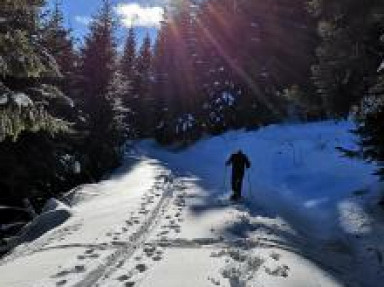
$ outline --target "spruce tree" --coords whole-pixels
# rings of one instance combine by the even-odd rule
[[[170,127],[174,109],[173,106],[174,101],[172,101],[171,95],[167,89],[169,81],[168,72],[169,57],[168,40],[170,29],[168,22],[168,13],[166,9],[165,18],[158,33],[154,48],[153,63],[153,81],[150,87],[151,96],[153,97],[154,101],[155,112],[154,117],[155,117],[154,124],[154,135],[158,142],[165,144],[172,142],[171,129]]]
[[[61,72],[66,80],[74,73],[77,62],[77,56],[74,48],[75,40],[71,35],[71,31],[64,26],[64,18],[60,2],[56,0],[53,9],[48,11],[48,14],[43,24],[42,30],[42,34],[40,42],[45,46],[58,63]]]
[[[132,80],[134,78],[135,74],[136,52],[136,38],[135,31],[133,27],[130,27],[128,31],[128,35],[125,42],[123,55],[121,59],[120,68],[122,72],[127,78]]]
[[[104,0],[102,6],[96,15],[94,16],[90,25],[90,31],[81,50],[81,58],[79,70],[81,96],[84,110],[87,115],[87,128],[89,131],[89,135],[84,152],[87,154],[89,159],[87,168],[94,178],[100,178],[104,172],[116,166],[120,160],[118,152],[121,137],[116,135],[115,130],[113,126],[114,100],[109,93],[110,84],[112,83],[117,66],[116,59],[117,54],[116,47],[116,42],[114,34],[115,28],[115,20],[113,16],[113,8],[110,0]]]
[[[116,158],[116,162],[120,162],[123,155],[123,151],[122,149],[125,141],[131,133],[131,128],[130,121],[128,120],[131,115],[131,110],[124,105],[124,99],[130,96],[131,90],[130,83],[124,74],[118,70],[116,70],[107,88],[106,99],[108,105],[104,116],[107,118],[103,121],[108,124],[104,129],[108,137],[103,140],[108,143],[109,146],[114,152],[110,155]]]
[[[70,30],[64,26],[64,18],[60,2],[56,0],[52,10],[48,10],[45,16],[42,24],[40,40],[39,41],[49,52],[55,59],[60,69],[62,76],[57,83],[63,92],[72,98],[76,103],[76,94],[75,90],[76,76],[76,72],[78,61],[78,56],[74,46],[75,42]],[[76,122],[78,119],[77,110],[67,110],[69,109],[61,111],[63,116],[67,117]]]
[[[41,29],[41,22],[39,16],[45,1],[17,1],[5,0],[0,3],[0,156],[1,190],[0,201],[9,203],[20,204],[24,197],[45,198],[57,192],[62,190],[68,175],[72,173],[68,164],[64,157],[67,152],[66,147],[60,143],[60,138],[66,138],[71,129],[71,125],[62,115],[61,110],[73,107],[73,102],[58,89],[56,83],[62,76],[56,60],[50,53],[47,47],[40,42],[42,36]]]
[[[46,131],[53,134],[62,131],[68,130],[68,124],[64,121],[55,117],[54,111],[56,106],[69,103],[63,94],[53,85],[48,84],[50,78],[54,79],[62,76],[57,63],[47,49],[38,42],[39,34],[39,13],[44,1],[7,1],[0,2],[0,9],[2,19],[0,33],[0,82],[1,96],[0,119],[0,142],[9,136],[15,141],[22,132]]]
[[[135,113],[137,114],[137,129],[140,133],[141,136],[146,136],[150,135],[154,120],[153,121],[154,111],[155,113],[153,99],[150,94],[151,71],[152,61],[152,53],[151,40],[148,33],[144,39],[137,58],[136,61],[136,76],[134,79],[134,89],[138,96],[138,101]],[[139,112],[141,114],[139,117]]]
[[[156,101],[155,105],[157,110],[156,129],[157,138],[164,142],[169,142],[181,139],[183,140],[190,137],[189,133],[190,129],[187,130],[178,128],[184,120],[191,117],[196,118],[196,113],[199,109],[198,87],[193,63],[194,59],[193,54],[195,37],[193,23],[193,3],[189,0],[171,1],[165,15],[155,48],[154,65],[154,84],[152,90],[153,94],[152,98]]]
[[[377,40],[379,31],[380,21],[377,20],[382,12],[382,1],[374,0],[364,1],[336,1],[325,0],[323,1],[310,1],[312,12],[318,20],[318,28],[320,39],[320,43],[316,51],[317,58],[317,62],[313,67],[313,79],[319,95],[323,98],[324,108],[329,116],[343,117],[347,117],[352,107],[358,104],[371,84],[370,81],[371,76],[375,71],[379,56],[377,52]]]
[[[378,166],[377,174],[384,180],[384,143],[383,136],[384,130],[383,126],[384,116],[384,89],[383,58],[376,62],[378,67],[370,78],[372,82],[361,102],[357,117],[356,116],[357,128],[354,132],[359,136],[359,142],[361,149],[359,155],[367,161],[376,163]],[[384,42],[382,32],[384,20],[383,14],[377,13],[380,11],[384,11],[384,6],[382,3],[381,5],[372,10],[371,16],[376,20],[370,23],[377,27],[380,32],[377,35],[376,45],[371,46],[376,46],[378,51],[384,52]]]

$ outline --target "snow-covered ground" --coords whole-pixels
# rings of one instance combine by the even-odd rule
[[[66,196],[65,201],[68,206],[52,201],[44,214],[25,231],[24,237],[30,241],[17,247],[0,261],[0,286],[157,286],[161,287],[182,286],[290,286],[294,287],[329,286],[380,286],[384,276],[383,267],[384,242],[383,212],[376,204],[381,192],[377,177],[373,176],[374,166],[352,159],[342,157],[335,147],[354,148],[354,137],[348,131],[353,128],[351,123],[322,122],[308,124],[271,126],[253,132],[235,131],[202,140],[185,150],[163,149],[151,140],[138,143],[134,151],[127,153],[125,164],[108,179],[98,184],[81,186]],[[249,157],[253,165],[246,175],[242,202],[233,205],[227,199],[230,193],[230,171],[225,169],[224,162],[230,153],[241,148]],[[37,238],[52,214],[63,214],[69,218],[62,224]]]

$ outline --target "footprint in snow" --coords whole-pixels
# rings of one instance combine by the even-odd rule
[[[62,280],[57,282],[56,281],[56,286],[62,286],[66,284],[67,282],[67,280]]]
[[[154,246],[148,246],[144,248],[144,253],[145,253],[147,257],[152,257],[154,254],[156,250],[156,247]]]
[[[275,252],[272,252],[270,255],[270,257],[276,261],[279,261],[281,257],[281,255]]]
[[[63,277],[71,273],[71,272],[67,270],[64,270],[59,272],[54,276],[57,277]]]
[[[162,236],[167,234],[170,232],[167,230],[165,230],[160,232],[159,231],[158,236]]]
[[[76,265],[73,269],[69,270],[64,270],[59,272],[54,276],[57,277],[62,277],[67,275],[71,273],[81,273],[85,271],[86,270],[84,266],[82,265]]]
[[[92,258],[94,258],[92,259],[100,257],[100,255],[95,253],[93,254],[92,254],[87,257]]]
[[[288,277],[288,271],[291,269],[286,265],[282,265],[277,267],[273,269],[272,269],[268,267],[264,267],[265,272],[270,275],[273,276],[284,277]]]
[[[116,279],[121,282],[123,281],[126,281],[130,279],[130,276],[126,275],[122,275]]]
[[[144,264],[138,264],[137,266],[136,264],[136,269],[141,273],[142,273],[147,270],[147,266]]]
[[[219,286],[220,284],[220,280],[219,279],[215,280],[217,279],[210,277],[208,277],[208,280],[214,285]]]
[[[85,272],[86,268],[85,270],[85,266],[81,265],[76,265],[74,268],[74,272],[79,273]]]
[[[123,246],[127,244],[123,241],[122,241],[115,240],[111,242],[112,245],[117,246]]]
[[[153,261],[158,261],[162,260],[162,256],[158,255],[157,255],[153,257],[152,258]]]

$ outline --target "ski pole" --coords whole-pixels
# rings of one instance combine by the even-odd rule
[[[223,188],[224,191],[226,191],[226,185],[227,171],[227,166],[225,166],[224,173]]]

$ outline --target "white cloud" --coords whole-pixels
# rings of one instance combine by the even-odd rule
[[[115,7],[116,12],[121,18],[121,20],[124,26],[129,27],[132,25],[134,26],[149,27],[158,27],[163,19],[164,10],[163,7],[157,6],[142,6],[137,3],[131,3],[127,4],[120,4]]]
[[[75,16],[74,18],[76,22],[77,22],[84,25],[88,25],[90,24],[92,20],[91,17],[85,16]]]

